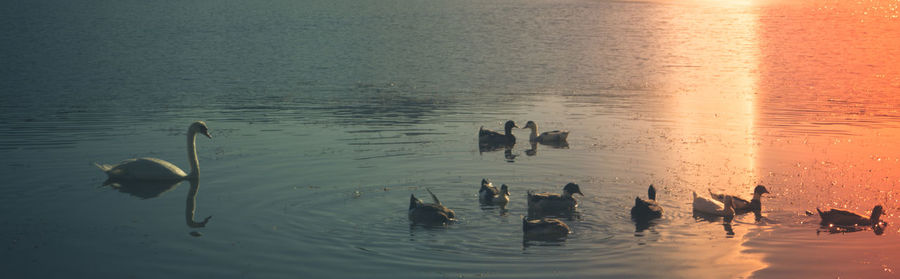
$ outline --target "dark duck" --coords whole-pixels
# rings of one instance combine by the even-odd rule
[[[421,224],[427,226],[444,226],[451,223],[456,220],[454,211],[442,205],[435,195],[429,190],[428,191],[435,203],[425,203],[418,199],[411,193],[408,216],[410,221],[414,224]]]
[[[817,208],[817,210],[821,218],[821,225],[826,226],[832,225],[848,227],[855,226],[874,226],[879,224],[881,215],[884,213],[882,205],[876,205],[872,211],[870,217],[865,217],[859,214],[844,210],[832,209],[828,211],[822,211]]]
[[[544,218],[533,220],[528,220],[523,216],[523,232],[526,240],[545,240],[543,241],[562,240],[570,233],[569,227],[561,220],[553,218]]]
[[[729,195],[732,199],[734,209],[737,214],[741,214],[751,212],[758,214],[760,214],[761,210],[761,198],[763,194],[769,193],[764,185],[757,185],[754,189],[752,200],[748,201],[735,195],[724,194],[720,193],[713,193],[710,189],[709,192],[711,197],[716,200],[724,203]]]
[[[662,207],[657,203],[656,198],[656,192],[655,187],[651,184],[648,188],[648,199],[643,199],[639,197],[635,197],[635,204],[631,210],[631,216],[633,220],[640,221],[645,221],[662,217]]]
[[[500,206],[508,204],[510,194],[507,185],[503,184],[499,190],[489,181],[487,179],[483,179],[481,183],[481,187],[479,190],[479,200],[481,204],[490,205],[500,205]]]
[[[527,196],[528,212],[530,217],[535,218],[548,215],[564,216],[568,216],[572,214],[577,206],[577,200],[572,196],[575,194],[583,195],[578,184],[573,183],[569,183],[563,187],[563,194],[549,193],[536,193],[532,191],[527,191]]]
[[[512,128],[518,128],[515,123],[511,119],[505,123],[504,128],[504,133],[500,133],[495,131],[489,130],[484,129],[482,125],[479,131],[479,137],[478,137],[480,145],[514,145],[516,141],[515,137],[511,132]]]

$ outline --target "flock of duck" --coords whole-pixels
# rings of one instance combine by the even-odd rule
[[[104,185],[116,185],[111,182],[153,182],[168,183],[199,178],[199,164],[196,151],[196,135],[200,134],[212,139],[205,121],[196,121],[189,126],[187,136],[187,151],[191,170],[187,173],[171,163],[157,158],[142,158],[128,159],[114,165],[94,164],[107,174],[108,178]],[[578,205],[575,194],[583,195],[578,184],[569,183],[563,186],[562,193],[537,193],[533,191],[527,191],[527,217],[523,217],[523,234],[526,239],[555,240],[562,240],[571,232],[567,224],[558,218],[573,216]],[[754,213],[758,221],[761,216],[761,199],[763,194],[769,193],[765,186],[759,185],[754,188],[752,197],[749,201],[734,195],[710,192],[708,197],[699,195],[694,191],[692,206],[695,215],[715,217],[722,217],[725,222],[730,223],[736,214]],[[873,227],[877,230],[886,224],[879,219],[884,212],[882,205],[876,205],[869,217],[843,210],[833,209],[826,211],[817,210],[823,227],[836,228],[851,232],[855,228]],[[428,189],[434,203],[425,203],[411,194],[408,215],[410,222],[414,225],[419,224],[427,226],[445,226],[455,221],[456,216],[453,210],[443,205],[433,193]],[[656,191],[655,186],[649,185],[647,199],[637,197],[630,213],[634,222],[643,223],[662,217],[663,208],[656,200]],[[516,138],[510,131],[518,126],[511,120],[505,123],[503,133],[480,128],[478,134],[479,146],[510,146],[515,144]],[[499,189],[486,179],[482,179],[481,186],[477,194],[480,204],[504,206],[510,202],[509,186],[503,184]],[[550,131],[538,134],[536,124],[529,120],[524,127],[532,130],[529,139],[530,143],[555,144],[565,143],[569,131]]]

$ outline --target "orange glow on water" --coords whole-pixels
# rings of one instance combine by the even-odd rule
[[[900,142],[900,93],[900,47],[900,21],[894,19],[897,1],[861,1],[852,3],[834,2],[792,8],[764,9],[759,30],[762,58],[760,64],[760,88],[758,112],[758,132],[770,145],[759,160],[773,169],[792,168],[794,179],[782,178],[782,182],[817,187],[816,202],[837,207],[848,206],[868,208],[872,205],[855,203],[861,200],[896,203],[896,199],[891,199],[894,187],[900,183],[900,147],[895,143]],[[798,187],[797,191],[812,190],[805,187]]]

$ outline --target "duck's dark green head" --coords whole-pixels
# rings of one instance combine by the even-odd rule
[[[576,193],[581,195],[584,196],[582,192],[581,193],[580,188],[578,184],[572,183],[571,182],[564,186],[563,191],[563,192],[568,194],[571,195],[576,194]]]
[[[506,184],[502,184],[501,186],[501,190],[500,193],[504,195],[509,195],[509,193],[508,186]]]
[[[652,200],[656,200],[656,192],[655,187],[651,184],[648,188],[648,199]]]
[[[518,128],[514,121],[510,120],[509,120],[505,123],[504,128],[504,129],[508,131],[512,129],[513,128]]]

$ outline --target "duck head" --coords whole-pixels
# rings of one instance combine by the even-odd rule
[[[655,187],[651,184],[648,188],[648,198],[651,200],[657,200],[655,199],[656,195],[656,192]]]
[[[507,134],[510,133],[511,129],[514,128],[519,128],[515,123],[514,121],[510,120],[509,120],[505,123],[504,128],[504,129]]]
[[[534,130],[537,129],[536,124],[532,121],[527,121],[526,125],[522,128],[525,129],[526,129],[530,128]]]
[[[502,184],[501,187],[500,194],[502,195],[509,196],[510,194],[508,188],[509,187],[505,184]]]
[[[582,192],[581,193],[580,188],[578,184],[572,183],[571,182],[564,186],[563,191],[564,195],[570,197],[574,194],[579,194],[583,196],[584,196]]]
[[[762,185],[757,185],[754,190],[754,195],[759,195],[769,193],[769,191],[767,191],[766,187]]]
[[[880,205],[876,205],[873,209],[871,215],[870,220],[873,225],[879,223],[880,216],[883,214],[883,207]]]

